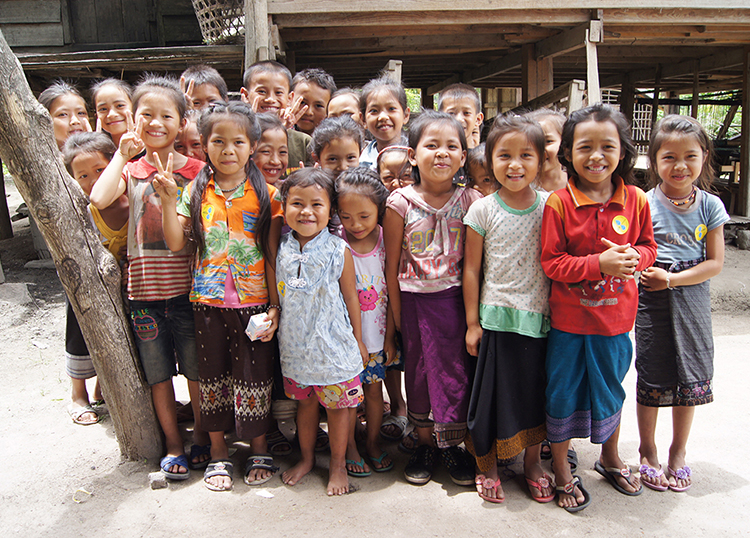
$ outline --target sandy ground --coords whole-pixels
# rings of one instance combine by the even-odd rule
[[[210,492],[203,485],[200,471],[183,483],[171,483],[167,489],[150,490],[147,474],[158,469],[158,461],[122,462],[110,417],[89,428],[74,425],[68,417],[69,381],[64,372],[64,294],[53,269],[23,269],[24,263],[35,258],[26,220],[15,223],[16,238],[0,242],[0,256],[7,281],[0,286],[0,413],[0,456],[5,463],[0,469],[0,520],[4,537],[147,537],[212,535],[343,536],[534,536],[733,536],[746,535],[750,489],[745,458],[750,441],[745,384],[750,377],[750,314],[750,253],[729,247],[725,269],[713,284],[716,348],[715,403],[697,409],[687,461],[694,471],[694,486],[686,493],[644,491],[639,498],[621,496],[592,469],[599,449],[583,440],[574,441],[580,460],[579,474],[593,497],[592,506],[574,516],[552,504],[542,505],[532,502],[521,477],[511,478],[512,466],[504,483],[507,499],[501,506],[482,502],[471,488],[456,487],[442,468],[428,485],[417,487],[404,482],[403,470],[407,457],[396,450],[395,444],[385,445],[396,461],[394,471],[351,481],[356,491],[339,499],[326,497],[327,455],[319,458],[319,467],[295,487],[285,487],[277,476],[262,488],[245,487],[236,469],[234,491],[227,493]],[[622,416],[621,455],[634,469],[639,461],[634,393],[635,377],[632,368],[624,384],[628,393]],[[665,458],[670,440],[669,411],[662,411],[658,432],[661,454]],[[235,467],[241,470],[249,448],[236,442]],[[12,212],[21,200],[6,178]],[[293,465],[298,454],[276,460],[283,470]],[[182,399],[187,399],[183,380],[176,383]]]

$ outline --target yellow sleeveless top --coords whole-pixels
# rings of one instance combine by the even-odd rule
[[[127,244],[128,223],[126,222],[120,230],[113,230],[107,225],[101,215],[100,211],[92,205],[89,205],[89,210],[93,221],[100,235],[103,244],[114,256],[119,264],[121,261],[119,253],[123,246]]]

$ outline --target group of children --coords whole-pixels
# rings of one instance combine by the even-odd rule
[[[97,128],[88,125],[85,100],[70,86],[59,82],[41,94],[69,170],[91,200],[91,217],[112,254],[127,255],[127,295],[141,362],[167,443],[161,469],[169,479],[185,480],[192,469],[204,469],[205,486],[218,492],[232,489],[234,472],[225,435],[233,430],[252,447],[242,475],[249,486],[268,482],[278,469],[272,456],[292,453],[292,441],[279,432],[276,419],[293,406],[301,460],[281,474],[285,484],[294,485],[315,467],[315,452],[330,445],[328,495],[347,493],[349,477],[389,471],[395,465],[380,440],[401,440],[399,448],[412,453],[403,473],[410,483],[427,484],[439,459],[457,484],[475,486],[481,499],[496,503],[505,500],[497,465],[522,453],[524,473],[532,499],[579,512],[591,497],[567,461],[571,438],[587,438],[603,447],[594,468],[624,495],[639,495],[643,489],[685,491],[692,481],[684,456],[695,405],[712,401],[713,354],[708,281],[723,265],[723,224],[729,219],[719,199],[710,193],[712,143],[694,119],[668,115],[654,127],[649,151],[653,189],[647,194],[631,184],[636,153],[624,115],[605,105],[593,105],[566,116],[550,110],[498,117],[480,145],[481,104],[474,88],[456,84],[441,93],[437,111],[425,110],[411,119],[403,86],[387,78],[374,79],[360,90],[338,89],[328,73],[310,68],[294,76],[282,65],[268,60],[249,67],[238,101],[228,101],[226,85],[216,71],[203,65],[188,69],[180,80],[148,76],[134,89],[110,78],[92,88]],[[617,451],[624,394],[622,383],[634,353],[628,333],[636,325],[637,410],[641,444],[640,478],[632,475]],[[90,405],[84,379],[95,374],[80,336],[77,348],[68,337],[68,372],[73,380],[73,420],[84,425],[99,421],[98,409]],[[178,371],[187,378],[195,419],[191,452],[185,456],[177,422],[172,378]],[[673,406],[674,437],[664,472],[654,438],[658,407]],[[266,326],[253,341],[244,332],[259,313]],[[554,479],[541,466],[543,441],[550,445]],[[328,433],[319,427],[320,406],[326,410]],[[384,414],[383,383],[389,392],[390,410]],[[364,402],[363,427],[356,411]]]

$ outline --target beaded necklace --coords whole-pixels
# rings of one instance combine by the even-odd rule
[[[224,189],[219,186],[220,189],[222,193],[231,193],[235,191],[246,182],[246,178],[233,187],[228,189]]]
[[[697,189],[694,185],[690,192],[687,196],[676,198],[666,195],[662,188],[662,192],[669,202],[676,207],[681,207],[687,205],[692,204],[696,197]]]

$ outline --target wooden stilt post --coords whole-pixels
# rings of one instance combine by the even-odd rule
[[[698,115],[699,97],[699,77],[700,73],[699,68],[700,64],[699,60],[695,60],[695,63],[693,81],[691,108],[691,116],[697,119]]]
[[[394,59],[388,61],[388,62],[384,68],[383,71],[389,78],[397,82],[401,83],[402,65],[402,60],[392,60]]]
[[[595,36],[591,35],[589,29],[586,32],[586,48],[587,70],[587,81],[588,103],[589,105],[601,102],[601,95],[599,79],[598,64],[598,59],[596,43],[601,41],[601,36]]]
[[[631,124],[633,120],[634,106],[634,98],[635,88],[632,82],[629,74],[626,74],[623,80],[621,87],[620,98],[619,97],[620,110]]]
[[[427,86],[421,89],[421,105],[423,109],[434,109],[434,100],[432,95],[429,95]]]
[[[659,99],[661,79],[661,64],[656,67],[655,78],[654,91],[652,103],[651,118],[651,123],[652,127],[657,121],[657,117],[659,105]]]
[[[245,69],[256,62],[270,59],[269,44],[270,40],[268,19],[267,0],[245,0],[244,8],[245,16]]]
[[[741,135],[740,149],[741,153],[740,158],[740,177],[739,194],[737,206],[737,213],[742,216],[750,216],[750,47],[746,47],[744,51],[744,64],[742,86],[742,112]]]
[[[535,49],[533,44],[527,44],[522,46],[522,101],[525,103],[552,90],[553,88],[553,67],[552,58],[548,57],[537,60],[535,57]]]

